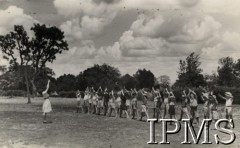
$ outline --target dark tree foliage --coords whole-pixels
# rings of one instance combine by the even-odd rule
[[[138,82],[135,77],[129,75],[129,74],[125,74],[127,75],[122,76],[120,80],[121,85],[125,87],[126,89],[130,90],[132,88],[136,88],[138,86]]]
[[[220,67],[219,65],[218,70],[218,84],[222,86],[227,86],[231,87],[236,86],[238,82],[237,79],[236,75],[233,73],[237,73],[237,69],[235,72],[235,67],[238,68],[238,64],[235,64],[234,60],[232,59],[234,58],[229,57],[225,57],[220,59],[219,60]]]
[[[84,77],[83,72],[80,72],[80,74],[76,76],[76,89],[81,91],[85,91],[85,90],[88,86],[88,82],[86,78]]]
[[[121,75],[118,69],[109,65],[106,64],[100,65],[97,64],[92,67],[85,70],[77,76],[78,80],[78,84],[77,83],[78,89],[82,88],[82,86],[78,86],[80,85],[80,81],[79,80],[83,80],[82,84],[84,86],[94,87],[96,89],[101,86],[102,87],[112,88],[116,82],[118,82]],[[83,82],[86,82],[86,84],[84,83]]]
[[[195,53],[193,52],[185,59],[187,60],[180,60],[179,65],[178,78],[175,84],[173,85],[180,87],[192,87],[205,86],[206,84],[206,80],[205,82],[203,74],[201,74],[202,70],[203,69],[199,68],[201,64],[202,63],[198,60],[200,59],[199,55],[195,55]]]
[[[58,78],[57,78],[56,82],[57,86],[57,90],[60,91],[75,91],[76,89],[76,84],[75,86],[76,82],[76,77],[74,75],[70,74],[65,74],[63,75]]]
[[[143,69],[144,70],[139,69],[134,75],[135,78],[138,82],[138,88],[147,88],[151,89],[154,85],[155,83],[155,77],[153,73],[149,70]]]
[[[30,39],[25,30],[23,26],[19,25],[15,25],[13,31],[5,35],[0,35],[0,47],[4,55],[3,58],[9,60],[10,65],[11,69],[16,71],[20,73],[25,80],[27,92],[28,99],[28,103],[31,103],[30,96],[30,88],[29,82],[31,82],[33,92],[36,92],[37,89],[35,85],[35,81],[36,77],[41,70],[45,67],[47,62],[52,62],[56,59],[56,55],[61,53],[66,50],[68,50],[68,45],[64,38],[64,34],[61,30],[56,27],[46,27],[45,25],[36,24],[30,29],[34,32],[34,37]]]

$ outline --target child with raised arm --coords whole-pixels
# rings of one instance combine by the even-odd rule
[[[172,91],[171,90],[169,97],[169,111],[170,119],[176,119],[175,112],[176,99]],[[172,124],[172,123],[173,122],[169,123]]]
[[[184,113],[186,115],[189,120],[190,118],[187,106],[188,106],[189,102],[188,98],[185,92],[185,90],[182,91],[181,100],[181,112],[179,120],[180,122],[182,120]]]
[[[161,113],[161,109],[162,99],[160,92],[160,90],[159,89],[155,90],[153,86],[152,91],[154,95],[154,111],[153,118],[156,118],[158,120]]]
[[[108,109],[109,106],[108,105],[110,96],[109,95],[108,89],[106,88],[105,87],[103,98],[103,102],[104,112],[104,116],[106,116]]]
[[[210,117],[210,113],[209,104],[210,106],[209,101],[209,94],[210,96],[209,91],[208,93],[205,89],[203,93],[202,91],[201,99],[204,103],[203,108],[204,115],[204,119],[209,119]]]
[[[132,98],[133,96],[131,103],[131,108],[132,112],[131,110],[132,115],[132,119],[134,119],[136,114],[137,116],[137,120],[139,117],[137,107],[137,95],[138,93],[135,88],[133,91],[132,89]]]
[[[110,101],[109,99],[109,103],[108,107],[109,105],[108,112],[108,116],[111,117],[112,110],[113,111],[114,111],[116,118],[117,116],[117,112],[115,104],[115,101],[116,97],[113,91],[113,89],[110,94],[109,92]]]
[[[93,105],[92,108],[92,114],[96,114],[97,103],[97,99],[98,97],[96,92],[95,91],[94,89],[93,91],[92,104]]]
[[[76,95],[77,101],[77,105],[76,110],[77,108],[76,113],[78,113],[81,105],[81,95],[79,90],[77,90]]]
[[[148,108],[147,109],[148,97],[148,92],[147,92],[142,89],[141,91],[142,95],[142,103],[141,108],[142,106],[141,113],[140,121],[142,121],[143,116],[147,115],[146,116],[148,120],[149,119]]]
[[[196,94],[193,90],[189,89],[189,93],[188,95],[190,102],[190,112],[191,116],[190,121],[192,125],[194,119],[196,118],[198,126],[199,124],[199,116],[197,107],[198,107],[197,95]]]
[[[216,123],[219,118],[219,115],[217,109],[218,102],[216,98],[216,96],[211,93],[209,95],[209,106],[210,114],[210,118]],[[214,127],[213,129],[215,129]]]
[[[225,92],[225,97],[224,97],[219,94],[218,95],[220,98],[226,100],[225,107],[226,119],[232,119],[233,125],[234,126],[233,118],[232,111],[233,96],[232,95],[230,92]],[[228,125],[228,121],[225,126],[225,128],[229,128]]]
[[[52,110],[51,103],[50,103],[48,91],[49,89],[50,80],[48,80],[47,86],[46,88],[42,93],[44,100],[42,108],[43,114],[43,123],[51,123],[53,122],[49,120],[48,122],[47,119],[47,114],[49,114]]]
[[[163,117],[164,119],[167,114],[168,114],[169,108],[169,93],[167,88],[166,88],[163,93],[163,101],[164,99],[163,103],[163,107],[164,113],[163,112]]]

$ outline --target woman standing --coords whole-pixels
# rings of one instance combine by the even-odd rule
[[[45,89],[42,93],[44,100],[42,109],[43,113],[43,123],[51,123],[53,122],[49,120],[48,122],[47,120],[47,116],[52,110],[51,103],[50,103],[48,91],[49,89],[50,80],[49,79],[47,84],[46,91]]]
[[[81,108],[81,94],[79,90],[78,89],[76,93],[77,103],[77,108],[76,113],[78,113],[80,108]]]

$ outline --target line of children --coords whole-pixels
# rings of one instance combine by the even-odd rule
[[[136,119],[142,120],[145,115],[148,120],[149,118],[149,113],[148,101],[151,95],[153,99],[154,103],[153,112],[154,113],[153,117],[159,119],[159,115],[160,117],[165,119],[168,114],[170,119],[176,119],[176,98],[172,91],[168,91],[168,89],[164,89],[163,94],[163,99],[159,89],[155,90],[153,87],[151,92],[146,90],[142,89],[138,91],[136,89],[126,90],[125,88],[119,91],[113,91],[109,92],[106,88],[103,93],[101,86],[98,91],[94,91],[94,89],[87,89],[83,98],[78,90],[76,93],[77,101],[77,111],[82,108],[85,113],[88,112],[99,115],[101,114],[111,116],[113,111],[116,117],[122,117],[122,113],[129,119],[131,114],[132,119],[138,118]],[[198,126],[199,124],[198,101],[197,94],[193,90],[189,89],[187,96],[185,90],[182,91],[181,96],[181,111],[179,121],[185,116],[190,119],[192,124],[195,118]],[[204,111],[204,119],[212,118],[215,123],[219,119],[219,115],[217,109],[218,102],[215,95],[211,92],[204,90],[201,96],[201,98],[204,103],[203,109]],[[218,96],[226,101],[225,110],[227,119],[233,119],[232,114],[232,107],[233,97],[230,92],[226,92],[224,97],[220,95]],[[163,116],[161,116],[161,105],[163,108]],[[137,101],[140,96],[142,101]],[[85,107],[82,107],[81,104],[84,104]],[[190,114],[189,112],[188,105],[190,108]],[[138,106],[138,102],[142,104]],[[84,99],[83,103],[80,102]],[[226,128],[229,126],[226,124]]]

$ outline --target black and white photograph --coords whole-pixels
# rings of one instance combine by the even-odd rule
[[[156,148],[160,147],[165,148],[240,148],[240,4],[240,0],[0,0],[0,148]]]

